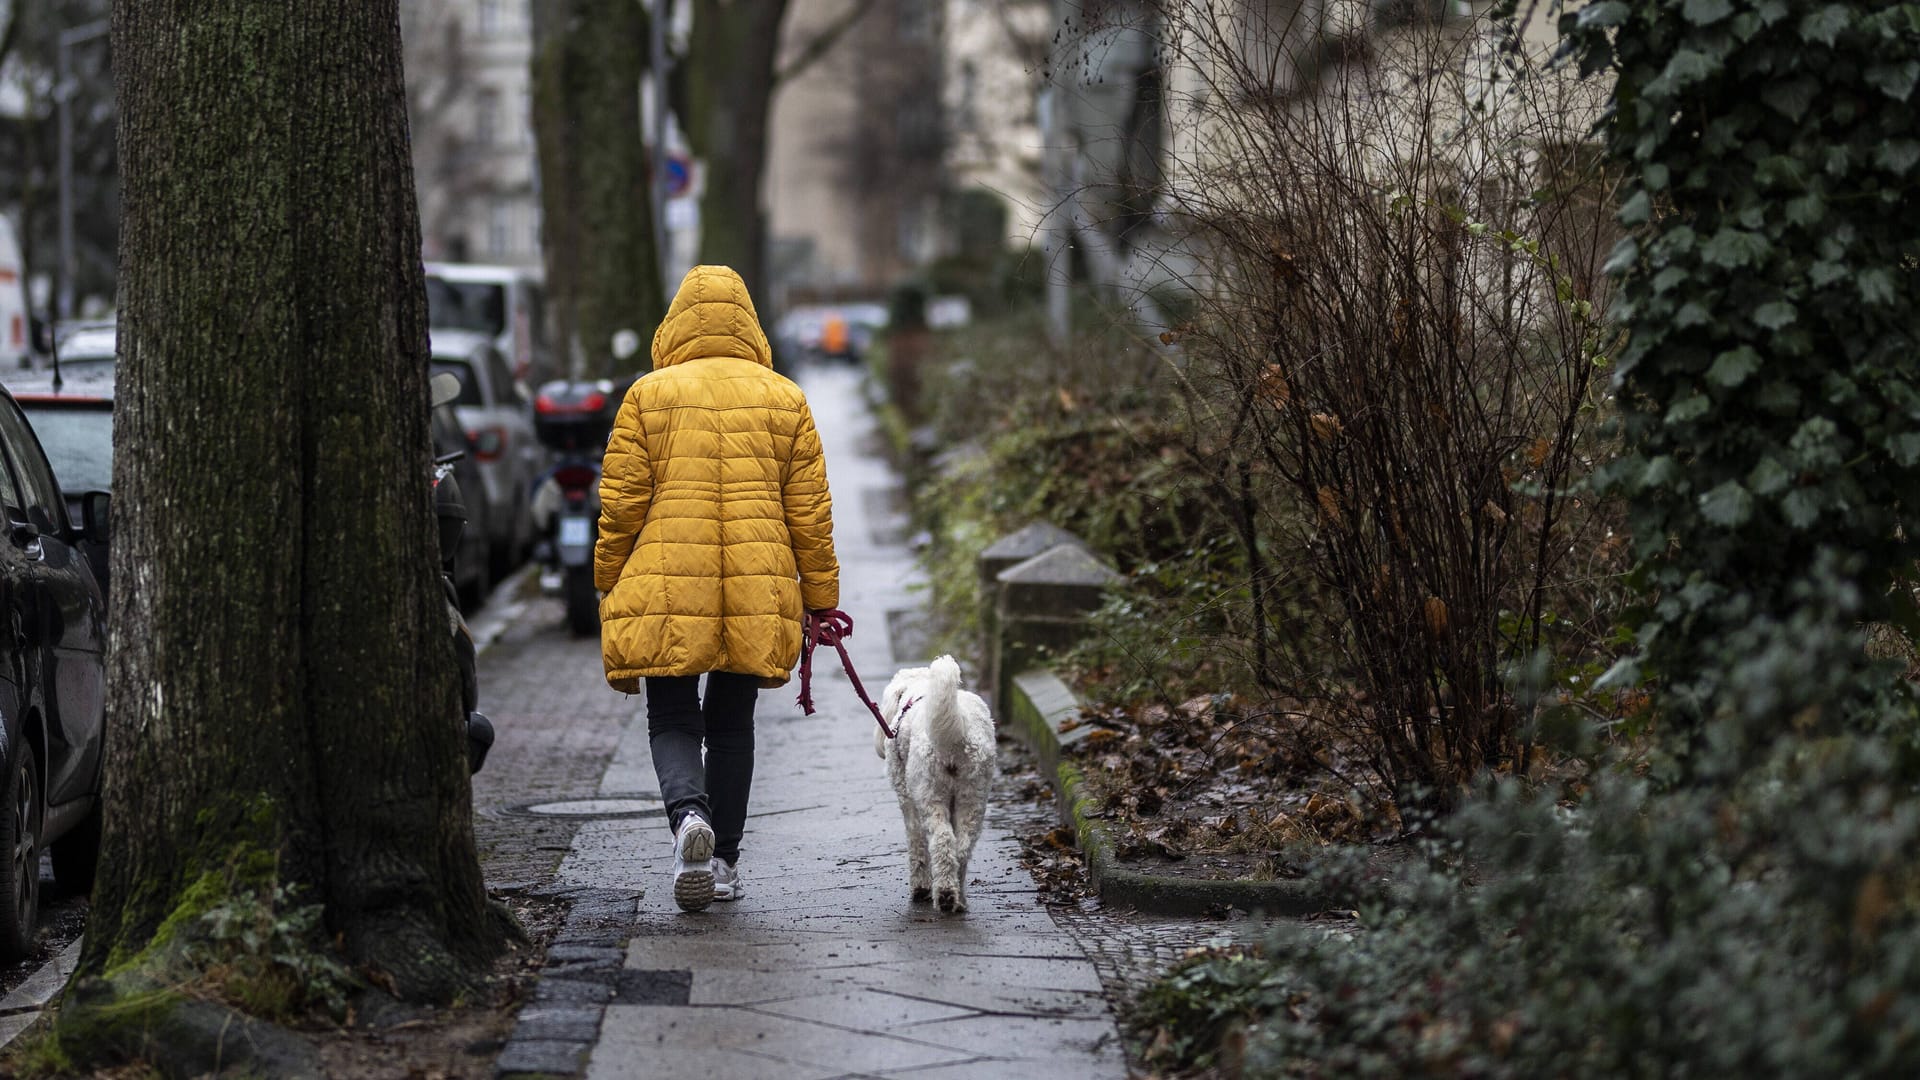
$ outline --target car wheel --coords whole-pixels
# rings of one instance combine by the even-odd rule
[[[0,863],[0,909],[0,956],[10,961],[25,956],[33,947],[37,923],[44,805],[37,762],[30,747],[22,744],[6,784],[4,806],[0,808]]]
[[[95,804],[81,824],[62,836],[51,845],[51,857],[55,878],[65,893],[84,895],[90,894],[94,881],[102,835],[103,805],[96,799]]]

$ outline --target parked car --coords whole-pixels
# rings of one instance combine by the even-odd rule
[[[544,288],[539,270],[517,267],[431,262],[425,264],[430,329],[436,334],[444,330],[485,336],[506,358],[515,378],[534,385],[550,376],[554,369],[546,337]]]
[[[546,454],[534,436],[529,399],[522,385],[517,382],[503,354],[484,335],[436,330],[432,335],[432,372],[450,372],[461,381],[461,393],[452,406],[469,440],[471,455],[479,467],[488,517],[479,520],[489,543],[491,569],[495,578],[503,577],[530,548],[533,538],[529,507],[534,481],[544,470]]]
[[[41,852],[50,845],[56,878],[66,889],[89,890],[98,853],[103,749],[105,609],[102,593],[77,545],[82,539],[105,540],[91,529],[104,510],[104,496],[89,501],[85,527],[75,525],[38,438],[11,394],[0,390],[0,579],[0,747],[0,958],[15,960],[31,951],[38,914]]]
[[[434,455],[438,458],[455,453],[463,455],[450,464],[453,478],[460,488],[468,522],[481,523],[488,519],[485,485],[470,442],[452,403],[433,407],[431,419]],[[490,546],[488,535],[477,525],[462,529],[451,572],[462,609],[471,613],[483,602],[491,585]]]
[[[62,492],[70,521],[84,521],[83,506],[90,494],[112,492],[113,405],[116,369],[109,363],[67,363],[64,357],[57,386],[50,369],[5,375],[4,382],[34,428]],[[97,525],[97,536],[79,539],[77,546],[86,558],[104,596],[109,591],[108,522],[103,514]]]

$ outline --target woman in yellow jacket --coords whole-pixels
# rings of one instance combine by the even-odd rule
[[[821,446],[805,397],[794,383],[773,371],[771,350],[742,278],[727,267],[701,266],[689,271],[652,342],[653,371],[632,383],[619,410],[604,458],[595,575],[601,602],[603,663],[610,686],[631,694],[644,679],[651,751],[675,839],[675,900],[689,912],[740,895],[737,863],[753,768],[753,711],[758,688],[784,685],[800,654],[803,613],[832,608],[838,603],[838,570],[832,538],[831,506]],[[704,701],[697,683],[706,674]]]

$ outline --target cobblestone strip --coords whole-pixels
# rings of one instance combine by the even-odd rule
[[[519,1012],[515,1027],[494,1066],[497,1078],[580,1076],[596,1040],[606,1006],[615,999],[621,985],[627,941],[632,935],[639,892],[585,888],[557,888],[535,892],[571,903],[564,926],[551,943],[532,998]]]
[[[639,891],[556,886],[554,874],[584,819],[533,816],[515,811],[532,803],[594,797],[627,722],[639,707],[639,699],[613,693],[605,685],[597,639],[572,637],[564,626],[564,609],[556,599],[536,595],[519,601],[515,617],[499,626],[480,658],[481,709],[495,722],[497,740],[484,769],[474,777],[475,833],[489,887],[497,892],[517,892],[567,901],[568,915],[551,945],[531,999],[520,1011],[515,1028],[495,1064],[496,1076],[576,1076],[583,1070],[607,1004],[615,998]]]

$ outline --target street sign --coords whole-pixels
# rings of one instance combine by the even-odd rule
[[[683,154],[671,154],[666,158],[664,183],[665,193],[669,198],[682,197],[690,192],[692,184],[692,161]]]

